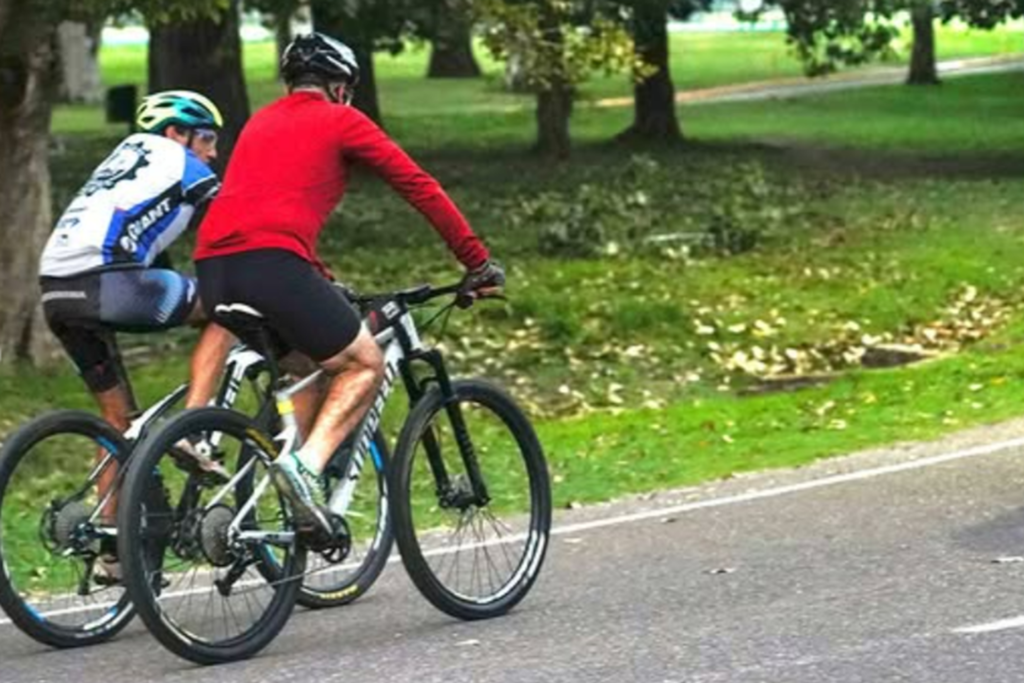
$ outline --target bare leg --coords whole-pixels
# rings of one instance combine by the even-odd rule
[[[295,410],[295,416],[298,423],[299,433],[305,438],[311,432],[319,410],[326,395],[331,379],[324,374],[317,382],[292,397]],[[310,358],[298,352],[292,352],[280,360],[280,369],[292,376],[295,380],[299,380],[317,371],[319,367],[317,363]]]
[[[299,433],[305,436],[310,434],[313,429],[319,410],[325,399],[330,385],[328,381],[315,383],[301,392],[292,397],[295,408],[295,416],[298,423]]]
[[[383,359],[379,348],[371,335],[364,328],[350,346],[336,356],[321,362],[321,366],[333,376],[327,389],[325,398],[308,439],[300,450],[299,455],[303,463],[321,473],[336,449],[359,423],[372,403],[383,376]]]
[[[185,401],[185,408],[201,407],[209,404],[214,397],[226,358],[236,340],[230,332],[216,323],[208,323],[202,332],[191,358],[190,369],[190,386]]]
[[[94,394],[96,400],[103,418],[117,430],[123,432],[127,430],[129,423],[129,416],[135,409],[135,404],[129,388],[120,384],[108,390]],[[101,501],[115,484],[118,469],[115,462],[111,462],[100,474],[97,481],[97,493]],[[101,518],[104,524],[113,524],[116,516],[117,497],[115,493],[101,512]],[[97,454],[97,465],[107,454],[107,450],[100,448]]]

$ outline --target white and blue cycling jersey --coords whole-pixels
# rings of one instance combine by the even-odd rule
[[[44,277],[69,277],[90,271],[133,266],[146,267],[186,229],[197,208],[212,198],[219,188],[217,176],[193,152],[177,142],[161,136],[139,133],[127,137],[96,170],[62,215],[48,241],[41,258],[40,275]]]

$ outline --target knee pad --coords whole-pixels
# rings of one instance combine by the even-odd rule
[[[88,388],[94,393],[100,393],[111,390],[122,383],[122,377],[121,366],[117,359],[110,358],[82,370],[81,375]]]

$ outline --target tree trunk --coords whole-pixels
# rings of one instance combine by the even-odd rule
[[[281,78],[280,68],[281,58],[286,48],[293,38],[291,25],[292,17],[290,14],[282,14],[274,14],[273,21],[276,49],[278,72],[278,77]]]
[[[457,16],[454,12],[446,11],[439,16],[437,30],[432,42],[432,47],[427,78],[478,78],[482,73],[472,51],[471,26],[461,17]]]
[[[537,139],[534,150],[544,156],[557,159],[565,159],[569,157],[571,148],[569,125],[572,110],[573,98],[572,91],[564,84],[553,84],[551,88],[538,92],[536,113],[537,129]]]
[[[564,74],[555,73],[549,76],[549,81],[537,94],[536,120],[537,124],[537,140],[533,150],[543,156],[561,160],[570,157],[571,141],[569,129],[574,94],[571,84],[567,83]],[[544,39],[550,44],[564,51],[564,38],[559,25],[558,18],[553,14],[547,13],[541,16],[540,26]]]
[[[939,83],[936,62],[934,19],[934,10],[931,2],[926,0],[916,2],[911,9],[913,32],[913,44],[910,68],[907,83],[911,85],[935,85]]]
[[[60,86],[58,96],[61,102],[84,103],[99,103],[102,99],[102,92],[98,60],[98,50],[102,27],[101,21],[92,25],[67,21],[58,25],[58,41],[60,60]]]
[[[355,93],[355,97],[352,104],[379,125],[383,125],[379,102],[372,49],[364,45],[348,43],[355,53],[358,62],[360,66],[360,80]]]
[[[315,30],[339,39],[353,50],[360,68],[360,80],[356,90],[353,105],[378,124],[383,125],[379,103],[373,58],[373,40],[355,29],[359,28],[360,22],[337,11],[336,6],[323,2],[313,2],[313,21]]]
[[[677,116],[675,102],[675,89],[671,77],[669,61],[669,40],[667,28],[667,11],[660,2],[640,2],[635,6],[634,25],[634,38],[638,57],[646,64],[657,69],[655,73],[634,86],[634,123],[616,137],[624,141],[639,140],[665,142],[677,142],[683,138]]]
[[[57,78],[56,24],[38,16],[38,4],[19,0],[0,0],[0,168],[17,170],[0,173],[0,363],[9,363],[17,359],[40,360],[53,343],[48,335],[41,334],[41,317],[39,309],[38,258],[52,225],[48,156],[51,110]]]
[[[150,30],[149,57],[149,92],[171,89],[188,89],[207,95],[218,107],[226,120],[218,148],[217,164],[221,169],[225,166],[238,135],[249,116],[250,112],[243,69],[239,28],[239,0],[232,0],[229,8],[216,21],[206,18],[183,23],[153,26]]]

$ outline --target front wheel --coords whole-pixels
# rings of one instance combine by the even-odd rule
[[[494,385],[480,380],[453,381],[454,400],[447,401],[438,387],[432,387],[411,411],[400,436],[392,469],[392,505],[396,539],[407,571],[420,592],[436,607],[453,616],[467,620],[489,618],[506,613],[526,596],[538,575],[548,545],[551,520],[551,498],[548,472],[542,449],[529,420],[509,395]]]

